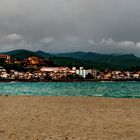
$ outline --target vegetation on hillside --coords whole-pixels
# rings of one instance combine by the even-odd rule
[[[15,50],[13,51],[4,53],[10,55],[14,58],[19,59],[17,58],[24,59],[33,56],[41,57],[45,58],[49,59],[48,58],[52,60],[56,66],[66,66],[71,67],[75,66],[78,67],[82,66],[86,68],[95,68],[101,70],[106,70],[104,69],[113,70],[128,70],[132,71],[136,70],[140,70],[140,58],[135,56],[136,55],[130,54],[120,55],[116,54],[106,55],[108,54],[103,54],[88,52],[89,53],[83,52],[65,53],[56,54],[52,54],[41,51],[33,52],[34,51],[22,50]]]

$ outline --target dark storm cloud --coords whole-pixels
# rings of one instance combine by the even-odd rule
[[[50,52],[87,51],[95,51],[105,53],[135,53],[136,55],[140,55],[139,51],[140,51],[140,11],[139,13],[140,5],[140,0],[75,0],[9,0],[0,0],[0,43],[1,51],[13,50],[14,49],[19,49],[42,50]]]

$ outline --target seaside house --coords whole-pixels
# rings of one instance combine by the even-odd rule
[[[68,72],[69,70],[69,68],[67,67],[43,67],[39,70],[42,72]]]
[[[136,79],[140,78],[140,75],[136,73],[134,73],[133,76],[134,79]]]
[[[106,79],[107,80],[112,78],[112,74],[110,72],[104,75],[104,79]]]
[[[11,63],[11,56],[9,55],[4,54],[0,54],[0,60],[7,63]]]

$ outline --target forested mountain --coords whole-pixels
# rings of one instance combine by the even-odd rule
[[[90,52],[80,52],[66,53],[62,53],[56,54],[48,53],[41,51],[33,52],[35,51],[21,50],[13,50],[15,51],[6,52],[3,54],[8,54],[12,56],[14,58],[21,58],[23,59],[27,58],[31,56],[35,56],[39,57],[48,58],[52,59],[54,63],[58,66],[66,66],[70,67],[74,66],[78,67],[82,66],[86,68],[106,69],[116,69],[121,70],[126,69],[130,70],[139,69],[140,65],[140,58],[132,54],[102,54]]]

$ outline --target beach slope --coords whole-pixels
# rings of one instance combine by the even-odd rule
[[[0,96],[0,140],[140,140],[140,99],[116,99],[106,98],[84,97],[55,97],[33,96]]]

